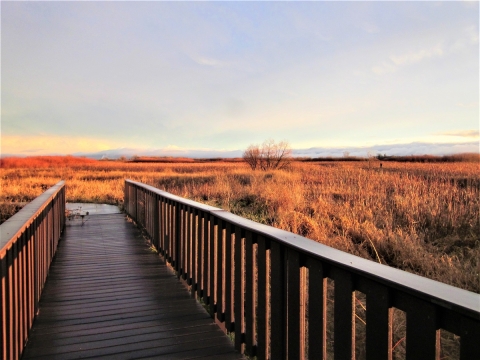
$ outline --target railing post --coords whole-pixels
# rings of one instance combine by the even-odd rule
[[[256,272],[256,262],[254,250],[254,241],[252,232],[247,232],[245,237],[246,239],[245,245],[246,257],[245,284],[245,289],[246,293],[245,300],[245,323],[246,327],[245,331],[246,337],[246,351],[249,356],[256,356],[256,303],[257,299],[256,292],[255,276]]]
[[[286,335],[285,331],[286,327],[286,312],[285,292],[286,290],[284,278],[285,264],[284,253],[284,249],[277,241],[271,241],[271,301],[272,305],[271,314],[271,359],[282,359],[286,358]]]
[[[244,280],[245,262],[244,238],[242,235],[242,231],[239,226],[235,226],[235,251],[234,270],[235,274],[234,299],[234,310],[235,332],[235,346],[236,350],[242,353],[244,352],[244,340],[243,340],[245,328],[245,310],[244,306],[245,300],[245,278]]]
[[[257,349],[256,354],[258,359],[267,359],[268,342],[267,337],[269,337],[269,315],[268,311],[270,303],[268,304],[269,280],[267,274],[267,252],[266,239],[261,236],[257,236],[258,266],[258,293],[257,316]]]
[[[338,268],[332,269],[334,281],[334,359],[337,360],[354,358],[355,350],[354,314],[353,289],[353,284],[351,274]]]
[[[216,301],[217,306],[216,307],[217,318],[220,322],[224,322],[224,299],[223,295],[224,287],[223,288],[224,273],[225,269],[224,268],[224,225],[225,227],[224,221],[218,220],[217,231],[217,239],[216,243],[217,247],[216,256],[217,256],[216,275],[215,279],[217,292]]]
[[[461,323],[461,335],[460,360],[476,359],[480,359],[480,348],[479,344],[480,334],[480,327],[478,323],[464,317],[463,316]]]
[[[210,291],[209,278],[209,272],[210,254],[209,245],[210,223],[209,214],[203,211],[202,210],[203,234],[202,242],[203,244],[203,267],[202,271],[203,277],[203,290],[202,288],[203,296],[203,300],[205,304],[210,305],[209,295]]]
[[[159,199],[158,195],[153,195],[153,203],[154,213],[153,217],[154,225],[153,229],[154,233],[153,240],[154,238],[154,243],[158,251],[161,252],[160,235],[160,210]]]
[[[390,301],[387,287],[370,281],[368,288],[366,304],[367,311],[366,314],[366,354],[369,359],[376,359],[380,360],[389,358],[391,350],[391,340],[389,328],[392,326],[390,312]]]
[[[175,258],[174,263],[175,269],[180,275],[181,265],[181,258],[182,254],[181,251],[182,231],[181,224],[182,226],[181,212],[182,214],[181,204],[176,201],[174,205],[175,213],[175,221],[174,250],[174,254]]]
[[[234,298],[233,293],[234,289],[234,285],[232,277],[234,274],[232,270],[232,266],[234,263],[232,259],[234,250],[232,243],[234,240],[234,236],[232,233],[232,225],[227,222],[225,230],[225,258],[224,262],[225,264],[225,307],[224,311],[225,315],[225,324],[227,331],[232,331],[234,323],[233,315],[234,309]]]
[[[287,310],[288,308],[287,317],[287,328],[288,330],[287,335],[288,357],[290,359],[296,359],[300,358],[300,270],[299,255],[297,251],[289,249],[287,253]]]
[[[310,257],[309,257],[307,261],[309,285],[308,288],[308,312],[309,316],[308,333],[308,342],[309,346],[308,351],[308,359],[327,359],[326,344],[326,325],[327,309],[326,296],[327,288],[322,263]]]
[[[407,327],[406,334],[407,338],[406,349],[406,358],[430,359],[434,359],[436,352],[436,333],[437,329],[436,324],[436,315],[434,305],[427,303],[423,301],[410,299],[409,303],[410,307],[407,312]]]
[[[193,298],[197,292],[197,288],[200,288],[200,281],[197,276],[198,276],[198,269],[200,266],[200,262],[198,257],[200,240],[198,228],[199,228],[198,220],[199,220],[198,214],[198,210],[190,206],[189,210],[191,214],[191,261],[191,265],[189,275],[189,279],[191,287],[191,294]]]

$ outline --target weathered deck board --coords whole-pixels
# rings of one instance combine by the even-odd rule
[[[172,272],[149,249],[137,228],[125,220],[124,214],[92,215],[82,227],[79,223],[67,227],[58,248],[40,303],[39,312],[24,352],[23,359],[72,359],[95,358],[136,359],[142,358],[173,359],[207,358],[212,359],[242,359],[229,338],[221,331],[202,307],[194,300]]]

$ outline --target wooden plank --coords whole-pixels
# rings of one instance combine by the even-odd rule
[[[0,299],[0,334],[1,342],[0,353],[2,359],[7,359],[7,333],[8,329],[7,306],[7,301],[8,297],[5,296]],[[8,274],[7,267],[7,256],[0,256],[0,288],[1,294],[7,295],[7,278]]]
[[[153,198],[153,207],[154,215],[153,213],[154,223],[154,234],[153,241],[155,246],[159,252],[161,251],[160,236],[160,210],[159,195],[155,194]]]
[[[307,258],[308,276],[308,346],[308,359],[326,359],[326,323],[327,311],[326,296],[327,292],[326,285],[326,279],[323,274],[323,268],[321,262],[312,258]]]
[[[225,222],[218,219],[217,234],[217,238],[216,245],[217,243],[216,260],[216,275],[215,279],[216,285],[216,312],[217,318],[220,322],[224,322],[224,281],[225,265],[224,260],[225,256],[224,252],[225,232]]]
[[[288,249],[287,258],[287,327],[287,336],[288,358],[296,359],[300,357],[300,277],[300,271],[299,256],[298,252],[292,249]]]
[[[28,328],[31,328],[35,316],[34,309],[34,300],[35,302],[34,295],[34,227],[32,223],[29,227],[28,232],[29,241],[28,242],[28,250],[27,255],[28,267],[27,269],[28,275]]]
[[[245,255],[246,259],[245,264],[246,267],[245,272],[245,332],[246,354],[250,356],[255,356],[256,334],[256,315],[255,308],[256,302],[255,283],[256,263],[254,257],[253,234],[250,232],[246,232],[245,237]]]
[[[197,283],[196,290],[198,299],[201,299],[203,296],[203,292],[204,286],[203,284],[204,264],[204,219],[203,214],[201,210],[196,210],[197,220],[197,257],[196,255],[197,261]]]
[[[171,206],[172,208],[172,239],[172,263],[178,275],[180,271],[181,267],[181,252],[180,248],[181,238],[181,213],[180,204],[173,201]]]
[[[334,359],[337,360],[354,358],[355,341],[354,340],[354,316],[353,283],[351,273],[345,271],[338,268],[333,268],[332,271],[333,278],[335,282],[334,285]]]
[[[300,352],[299,356],[302,360],[306,358],[307,350],[307,288],[307,269],[304,264],[300,264],[300,307],[300,331],[299,335],[300,339]]]
[[[34,274],[34,310],[35,315],[38,311],[38,304],[40,296],[39,289],[39,255],[38,257],[39,251],[39,223],[38,219],[35,219],[34,224],[34,270],[33,268]]]
[[[164,199],[160,196],[159,197],[159,215],[160,219],[159,228],[160,237],[159,242],[160,240],[160,246],[159,250],[162,255],[166,257],[167,245],[166,247],[165,236],[166,232],[165,217],[165,203]]]
[[[165,225],[167,230],[166,235],[167,233],[166,240],[166,248],[168,251],[168,255],[167,259],[171,264],[173,261],[173,239],[172,229],[173,225],[172,214],[172,208],[170,202],[170,200],[167,200],[166,203],[166,225]]]
[[[106,216],[94,216],[82,227],[67,227],[64,237],[60,243],[40,303],[39,314],[33,326],[23,358],[30,359],[111,357],[117,359],[137,357],[150,357],[165,358],[189,356],[195,354],[200,357],[221,356],[234,359],[241,358],[240,354],[234,350],[234,345],[199,304],[192,298],[176,277],[147,246],[140,235],[139,230],[125,221],[122,213]]]
[[[216,272],[215,265],[216,267],[216,253],[217,249],[216,245],[217,235],[217,227],[216,218],[212,215],[210,215],[209,245],[209,308],[211,316],[213,317],[215,316],[216,298],[216,288],[215,284]]]
[[[235,226],[235,257],[234,264],[235,278],[234,295],[235,299],[234,304],[235,338],[235,349],[241,353],[244,353],[244,343],[243,339],[245,330],[245,309],[244,305],[245,301],[245,284],[244,275],[245,267],[244,240],[240,226]]]
[[[434,305],[412,297],[405,295],[406,302],[408,307],[407,312],[406,347],[406,357],[414,359],[434,359],[436,352],[436,345],[437,341],[436,334],[437,329],[436,324],[436,314]]]
[[[256,353],[257,359],[264,359],[268,358],[268,345],[267,336],[269,336],[267,325],[269,321],[267,311],[267,261],[266,240],[261,236],[257,236],[258,252],[258,295],[257,318],[257,346]]]
[[[462,317],[461,325],[462,329],[460,343],[460,360],[476,359],[480,359],[480,328],[476,322],[471,319],[464,317]]]
[[[234,312],[234,297],[233,292],[234,288],[233,279],[234,272],[232,269],[233,263],[234,265],[233,254],[234,246],[231,245],[234,241],[234,234],[232,231],[232,226],[228,223],[225,230],[225,257],[224,261],[225,265],[225,306],[224,310],[225,316],[225,326],[228,332],[231,332],[233,329],[234,321],[233,316]]]
[[[167,255],[166,260],[171,263],[173,259],[172,258],[172,253],[171,226],[171,220],[170,216],[171,212],[170,207],[169,200],[165,200],[165,231],[166,229],[165,236],[165,240],[166,244],[165,245],[167,253]]]
[[[28,332],[26,316],[27,308],[26,288],[27,282],[26,275],[26,271],[25,264],[26,266],[25,255],[26,249],[25,249],[27,233],[23,233],[18,242],[19,251],[18,258],[18,268],[19,290],[19,319],[18,317],[19,325],[19,352],[21,353],[27,338],[27,332]],[[52,237],[53,240],[53,234]]]
[[[197,290],[197,286],[200,287],[198,278],[197,280],[198,265],[199,261],[198,260],[198,252],[199,242],[198,233],[199,235],[198,228],[198,209],[191,208],[192,215],[191,246],[191,272],[189,278],[190,283],[191,287],[191,294],[194,298]]]
[[[184,250],[185,251],[184,258],[184,268],[183,277],[185,281],[186,279],[187,284],[191,284],[190,278],[191,276],[191,255],[192,233],[192,222],[191,224],[192,216],[189,206],[184,206],[184,210],[185,214],[184,218],[185,220],[185,227],[184,225],[185,230],[183,242]]]
[[[179,276],[185,279],[184,274],[185,276],[185,258],[186,236],[186,216],[185,205],[177,202],[176,206],[178,209],[178,214],[177,216],[179,221],[179,225],[177,227],[178,231],[178,235],[176,237],[178,253],[177,260],[178,258],[178,267],[177,271]]]
[[[202,287],[203,302],[207,305],[209,305],[209,245],[209,233],[210,229],[209,220],[209,215],[202,211],[203,236],[202,240],[203,248],[203,253],[202,272],[203,276]]]
[[[168,220],[169,228],[169,234],[170,256],[170,261],[173,267],[175,267],[177,262],[176,259],[177,254],[176,249],[176,228],[177,220],[175,214],[175,208],[173,200],[169,200],[169,216]]]
[[[19,335],[20,331],[19,326],[19,311],[20,303],[19,294],[20,280],[18,275],[19,273],[18,261],[19,251],[19,245],[17,240],[12,247],[12,288],[12,315],[11,322],[12,320],[12,332],[13,336],[12,353],[15,358],[19,358],[21,349],[19,346]]]
[[[389,292],[387,287],[374,282],[369,282],[366,293],[367,297],[366,304],[366,354],[368,359],[388,359],[390,355],[391,341],[391,331],[389,331],[392,325],[391,321],[390,310]]]
[[[285,277],[285,259],[284,248],[278,243],[274,241],[271,241],[271,301],[272,305],[271,310],[271,342],[270,346],[272,359],[282,359],[286,358],[286,340],[285,336],[286,322],[286,303],[285,294],[286,290]]]

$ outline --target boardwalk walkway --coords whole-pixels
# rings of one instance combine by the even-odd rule
[[[193,299],[177,278],[148,247],[139,230],[125,219],[125,214],[92,214],[82,227],[81,221],[68,222],[54,261],[40,302],[39,311],[26,347],[22,359],[80,359],[89,358],[134,359],[144,358],[175,359],[206,358],[211,359],[243,359],[242,355],[236,352],[230,339],[221,331],[202,307]]]

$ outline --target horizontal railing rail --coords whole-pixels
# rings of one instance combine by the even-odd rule
[[[364,357],[368,359],[391,359],[396,345],[392,343],[395,324],[393,308],[403,311],[406,319],[405,354],[407,359],[441,359],[441,331],[445,330],[460,337],[459,353],[462,360],[480,359],[480,295],[377,263],[334,249],[292,233],[254,222],[220,209],[182,198],[138,182],[125,180],[125,210],[141,226],[145,228],[157,249],[190,286],[193,294],[206,305],[212,316],[217,318],[234,337],[235,347],[240,351],[261,359],[326,359],[327,351],[336,359],[354,359],[360,341],[364,342]],[[356,292],[365,295],[365,314],[363,340],[356,333]],[[330,292],[334,301],[328,304]]]
[[[0,264],[1,292],[0,327],[1,343],[0,353],[3,359],[19,359],[28,338],[28,335],[38,309],[38,304],[47,276],[49,267],[55,253],[60,236],[65,224],[65,184],[62,180],[28,204],[24,208],[0,225]]]

